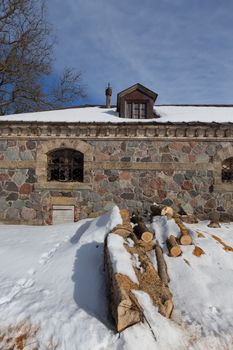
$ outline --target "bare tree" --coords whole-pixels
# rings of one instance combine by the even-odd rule
[[[84,96],[84,87],[82,81],[80,72],[76,73],[74,69],[66,68],[60,80],[52,83],[50,88],[44,88],[44,82],[51,76],[52,70],[54,38],[50,27],[46,19],[45,0],[0,0],[0,114],[18,113],[25,112],[56,108],[66,105]]]

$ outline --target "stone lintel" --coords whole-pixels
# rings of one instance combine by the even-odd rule
[[[52,197],[54,196],[50,197],[50,204],[55,205],[76,205],[78,201],[78,199],[77,198],[69,197]]]
[[[199,171],[208,170],[213,170],[213,164],[211,163],[180,163],[176,162],[166,163],[157,162],[159,163],[151,162],[114,162],[108,161],[110,162],[93,162],[93,166],[92,164],[93,169],[104,169],[109,170],[107,169],[126,170],[172,170],[176,171],[195,170],[201,170]]]
[[[233,183],[226,183],[222,182],[222,183],[215,184],[214,187],[214,191],[221,192],[221,193],[224,192],[231,192],[232,194],[233,190]]]
[[[0,168],[3,169],[21,169],[36,168],[36,161],[30,160],[27,161],[23,160],[4,160],[0,161]]]
[[[173,170],[177,171],[192,170],[213,170],[216,168],[214,164],[210,163],[179,163],[173,162],[169,163],[153,162],[125,162],[108,161],[104,162],[85,162],[85,170],[97,169],[101,169],[132,170]],[[0,165],[0,169],[20,169],[37,168],[37,175],[38,175],[45,180],[46,176],[46,168],[44,168],[44,163],[33,161],[1,161]],[[65,183],[59,182],[60,185]],[[53,182],[49,182],[50,184]]]
[[[87,161],[89,162],[85,162],[85,170],[98,169],[104,169],[109,170],[107,169],[126,170],[173,170],[177,171],[190,170],[213,170],[217,167],[211,163],[179,163],[173,162],[169,163],[153,162],[118,162],[114,161],[98,162],[91,162]],[[46,169],[43,162],[29,161],[1,161],[0,166],[1,169],[20,169],[37,168],[37,174],[41,177],[46,177]],[[61,184],[63,183],[59,182]]]
[[[52,181],[50,182],[44,182],[36,183],[35,185],[35,189],[38,190],[50,190],[67,191],[86,190],[91,190],[91,188],[90,184],[85,183],[73,182],[58,182]]]

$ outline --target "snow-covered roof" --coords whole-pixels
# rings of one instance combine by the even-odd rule
[[[150,122],[161,123],[200,122],[209,123],[213,122],[218,123],[228,123],[233,122],[233,106],[170,106],[162,105],[160,106],[154,106],[154,112],[161,118],[145,119],[136,119],[120,118],[115,108],[108,109],[96,106],[94,107],[86,107],[72,108],[48,111],[28,113],[3,116],[0,116],[0,121],[47,122],[60,122],[73,123],[77,122],[84,123],[95,123],[99,122],[104,123],[136,123],[134,122],[146,123]]]

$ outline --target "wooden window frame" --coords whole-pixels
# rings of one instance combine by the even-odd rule
[[[125,104],[126,117],[130,119],[146,119],[147,117],[148,106],[148,102],[146,101],[134,100],[136,101],[127,100],[126,99]],[[138,104],[138,115],[136,115],[135,110],[135,109]],[[143,110],[142,106],[146,107],[145,108],[145,112],[143,114]],[[130,114],[129,111],[129,105],[130,107]]]

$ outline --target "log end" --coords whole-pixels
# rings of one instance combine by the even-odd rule
[[[174,214],[174,211],[172,207],[165,206],[161,211],[161,215],[163,216],[167,216],[168,220],[169,219],[173,218]]]
[[[173,310],[174,306],[172,299],[167,300],[164,304],[165,308],[165,316],[166,318],[170,318]]]
[[[210,221],[210,222],[207,226],[211,228],[219,228],[222,226],[217,222]]]
[[[190,235],[188,234],[184,234],[186,235],[181,235],[181,237],[179,239],[180,244],[183,245],[191,245],[192,243],[192,239]]]
[[[178,245],[173,247],[170,249],[170,255],[173,257],[177,257],[181,255],[182,253],[181,249]]]
[[[148,243],[152,241],[153,239],[153,234],[151,232],[147,231],[143,233],[141,237],[141,240],[145,242],[146,243]]]
[[[117,319],[116,324],[117,332],[121,332],[127,328],[128,327],[138,323],[142,321],[142,318],[140,310],[137,307],[130,299],[126,299],[128,300],[124,300],[118,305],[117,310]]]
[[[199,257],[204,254],[205,254],[204,250],[201,248],[197,246],[196,245],[192,253],[192,254],[198,257]]]
[[[130,213],[128,209],[120,209],[120,214],[123,222],[130,222]]]

